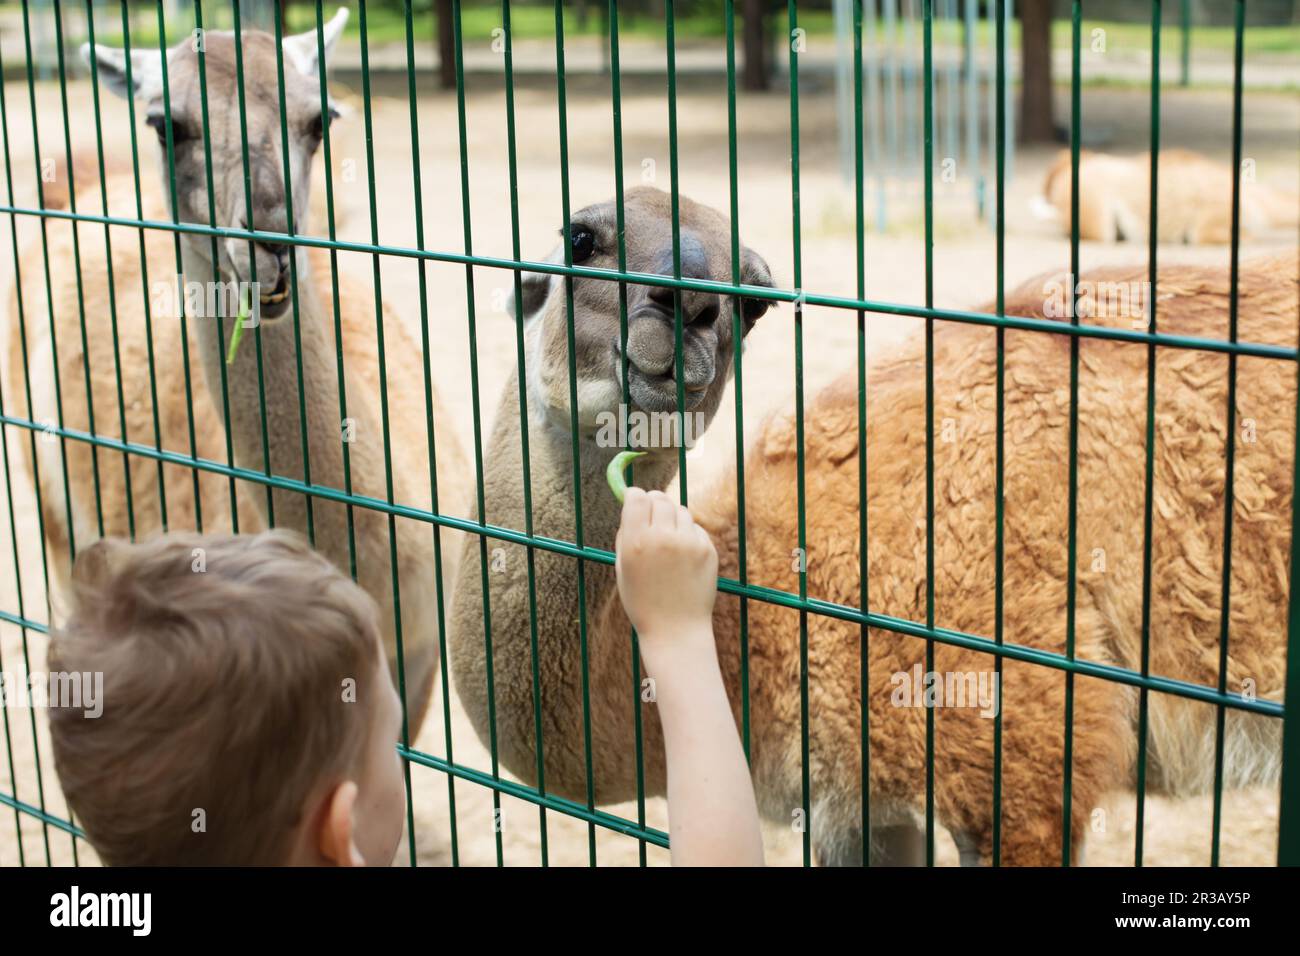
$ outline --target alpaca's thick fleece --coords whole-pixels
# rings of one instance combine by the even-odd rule
[[[1206,351],[1160,347],[1156,352],[1149,640],[1151,674],[1213,686],[1219,677],[1229,357]],[[926,710],[896,705],[899,676],[927,666],[925,640],[813,614],[808,617],[811,805],[813,838],[824,859],[851,860],[861,854],[864,707],[870,746],[870,817],[875,825],[910,821],[925,808]],[[1142,665],[1147,374],[1148,348],[1142,344],[1083,338],[1079,344],[1075,656],[1140,672]],[[1005,345],[1005,539],[1002,639],[1059,654],[1067,653],[1067,599],[1071,340],[1068,336],[1007,329]],[[1283,690],[1296,393],[1296,367],[1285,360],[1238,358],[1228,690],[1280,701]],[[996,633],[995,479],[998,333],[992,328],[936,323],[934,338],[934,625],[992,638]],[[926,365],[919,335],[910,348],[868,367],[866,422],[866,605],[873,613],[926,622]],[[1002,860],[1009,863],[1051,863],[1061,860],[1067,681],[1062,670],[1007,660],[1002,667]],[[805,410],[808,595],[856,608],[863,599],[859,549],[859,402],[855,374],[816,395]],[[801,802],[799,613],[753,599],[748,602],[749,678],[755,784],[765,813],[788,821]],[[1137,748],[1138,690],[1080,675],[1073,680],[1071,826],[1076,849],[1090,827],[1104,824],[1101,797],[1131,782]],[[797,592],[796,444],[792,412],[769,419],[748,455],[745,473],[748,576],[751,583]],[[992,849],[994,723],[975,705],[934,710],[935,807],[938,820],[988,859]],[[1175,794],[1203,790],[1213,782],[1215,707],[1153,692],[1149,697],[1148,781]],[[1228,269],[1171,266],[1160,269],[1155,318],[1161,333],[1227,339],[1229,331]],[[1238,299],[1240,341],[1296,346],[1297,272],[1292,257],[1242,267]],[[1227,786],[1277,779],[1280,722],[1229,712],[1225,752]],[[722,576],[738,577],[734,477],[692,500],[719,547]],[[714,614],[719,656],[733,694],[740,685],[739,601],[723,595]],[[932,668],[946,676],[992,674],[991,655],[936,643]],[[1007,298],[1008,314],[1040,317],[1055,276],[1032,280]],[[1089,282],[1144,283],[1145,268],[1100,270],[1082,277]],[[1130,317],[1104,314],[1082,319],[1089,324],[1133,327]]]

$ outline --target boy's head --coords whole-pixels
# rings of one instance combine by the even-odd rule
[[[136,545],[104,540],[80,554],[74,570],[72,614],[50,639],[51,671],[103,673],[103,713],[91,719],[80,710],[51,708],[50,719],[55,761],[68,804],[105,863],[111,865],[390,864],[401,836],[404,786],[396,744],[402,715],[378,638],[376,606],[364,592],[295,534],[274,531],[252,536],[170,534]]]

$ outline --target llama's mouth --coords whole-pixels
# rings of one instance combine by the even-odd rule
[[[269,292],[261,291],[259,296],[260,314],[262,318],[272,319],[277,318],[284,314],[290,303],[290,286],[288,270],[282,270],[279,274],[275,285]]]
[[[678,410],[678,386],[674,367],[670,366],[665,372],[648,371],[638,366],[634,360],[626,362],[628,394],[633,405],[646,412],[673,412]],[[682,390],[683,410],[691,411],[702,402],[708,390],[708,384],[696,385],[685,383]],[[623,373],[623,360],[620,346],[615,342],[613,353],[614,374],[621,387]]]

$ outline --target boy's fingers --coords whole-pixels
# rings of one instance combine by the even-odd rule
[[[684,505],[678,504],[677,509],[676,521],[678,529],[687,529],[695,527],[694,519],[688,507]]]
[[[711,537],[705,529],[698,525],[694,525],[694,529],[700,542],[701,546],[710,551],[714,549]]]
[[[644,490],[634,487],[627,487],[621,519],[621,527],[635,527],[647,524],[650,516],[650,499]]]
[[[716,549],[708,532],[696,524],[695,529],[698,535],[701,551],[703,559],[707,562],[711,561],[716,563]]]
[[[675,528],[677,521],[677,508],[670,498],[661,493],[653,496],[652,503],[651,524],[658,528],[668,530]]]

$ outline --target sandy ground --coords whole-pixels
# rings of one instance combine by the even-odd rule
[[[802,286],[821,293],[854,293],[853,190],[840,174],[833,87],[813,81],[801,90]],[[739,106],[740,223],[743,241],[765,255],[780,286],[794,285],[788,99],[777,93],[742,97]],[[541,258],[550,250],[561,222],[556,98],[553,85],[531,80],[518,89],[519,223],[524,257]],[[508,258],[511,246],[504,102],[499,81],[471,79],[467,122],[474,251]],[[961,169],[956,184],[936,183],[935,299],[940,307],[973,307],[990,300],[995,290],[993,231],[974,217],[971,179]],[[461,251],[463,243],[454,97],[429,92],[417,99],[427,248]],[[728,193],[725,85],[714,78],[684,79],[678,106],[681,192],[725,209]],[[378,230],[383,243],[413,244],[410,119],[403,83],[377,83],[374,105]],[[473,447],[464,266],[432,264],[428,319],[437,347],[432,369],[465,448]],[[924,248],[919,235],[922,207],[919,182],[891,183],[891,227],[866,237],[867,296],[883,301],[921,303],[924,295]],[[1017,155],[1007,197],[1007,285],[1069,262],[1068,243],[1052,225],[1033,219],[1028,205],[1055,150],[1026,150]],[[613,193],[612,124],[606,81],[576,78],[570,82],[569,133],[573,209]],[[789,402],[793,393],[792,310],[771,311],[749,338],[744,361],[747,380],[745,419],[748,434],[766,413]],[[625,86],[623,120],[626,181],[669,186],[667,111],[662,84],[644,80]],[[1253,92],[1246,100],[1246,155],[1256,160],[1259,179],[1294,188],[1300,107],[1294,98]],[[0,791],[20,798],[64,815],[41,714],[8,710],[11,761],[0,763]],[[1212,801],[1207,797],[1177,801],[1152,796],[1147,805],[1146,863],[1207,863]],[[494,308],[511,282],[508,271],[475,269],[484,429],[490,427],[496,399],[514,362],[514,325]],[[1163,143],[1196,148],[1225,161],[1230,155],[1230,100],[1220,92],[1168,90],[1163,103]],[[1223,853],[1227,863],[1271,864],[1276,850],[1277,794],[1272,789],[1225,794]],[[805,380],[810,391],[852,367],[856,333],[853,313],[809,307],[805,319]],[[44,621],[45,605],[31,489],[16,444],[27,436],[10,428],[8,438],[24,614]],[[1089,133],[1121,151],[1140,151],[1147,142],[1147,92],[1090,88],[1083,99]],[[417,857],[422,865],[451,862],[447,779],[436,770],[412,769]],[[463,780],[455,786],[459,862],[490,865],[496,858],[490,792]],[[355,181],[340,189],[347,238],[368,239],[363,123],[358,113],[336,125],[336,150],[355,168]],[[1134,838],[1134,794],[1116,794],[1106,808],[1106,826],[1089,838],[1086,862],[1105,866],[1131,863]],[[538,810],[530,804],[503,797],[502,848],[505,864],[539,863]],[[552,864],[587,863],[586,824],[552,811],[545,816]],[[20,185],[32,181],[26,86],[7,85],[14,170]],[[689,460],[693,483],[734,458],[734,422],[724,413]],[[412,260],[384,260],[384,290],[418,329],[417,267]],[[490,759],[452,697],[455,761],[486,770]],[[874,356],[890,349],[919,326],[919,320],[871,315],[868,348]],[[597,859],[605,865],[635,864],[639,846],[628,837],[596,828]],[[7,612],[19,612],[7,522],[0,522],[0,601]],[[1140,247],[1084,244],[1083,266],[1144,260]],[[799,863],[799,839],[785,828],[769,827],[765,835],[772,863]],[[58,88],[42,86],[37,93],[46,148],[58,143]],[[1227,248],[1161,248],[1161,261],[1227,262]],[[38,820],[19,820],[27,863],[44,862],[47,850]],[[77,84],[68,92],[80,142],[91,132],[88,88]],[[444,755],[441,700],[434,701],[419,747]],[[120,148],[126,107],[110,98],[103,106],[112,149]],[[13,669],[24,653],[16,626],[1,624],[3,666]],[[19,862],[14,828],[0,823],[0,865]],[[50,829],[47,851],[56,863],[71,861],[70,838]],[[656,798],[645,807],[650,826],[666,827],[665,804]],[[29,636],[31,668],[41,670],[45,639]],[[945,832],[939,842],[940,863],[956,863],[956,851]],[[1289,247],[1294,236],[1247,247],[1246,254]],[[5,235],[0,290],[8,289],[11,255]],[[44,789],[38,792],[32,726],[37,730]],[[343,255],[343,268],[368,272],[368,258]],[[634,804],[605,808],[635,820]],[[649,847],[649,863],[667,862],[667,852]],[[21,222],[20,241],[33,234],[31,219]],[[83,843],[80,860],[94,859]]]

